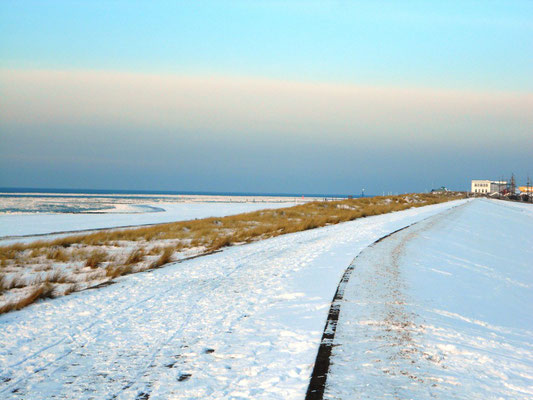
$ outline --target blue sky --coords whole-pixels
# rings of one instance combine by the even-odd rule
[[[466,190],[470,178],[498,178],[513,172],[523,179],[533,171],[533,118],[533,1],[449,1],[445,2],[351,1],[314,2],[242,1],[139,2],[131,1],[5,1],[0,3],[0,140],[0,186],[68,187],[221,191],[358,193],[363,186],[371,193],[417,191],[443,185]]]

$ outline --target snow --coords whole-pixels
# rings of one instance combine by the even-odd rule
[[[401,242],[398,265],[410,264],[414,269],[401,268],[393,283],[385,276],[376,277],[375,300],[397,295],[388,291],[394,283],[401,284],[398,296],[404,296],[406,304],[398,304],[407,320],[406,329],[419,352],[413,360],[424,368],[419,376],[436,379],[440,399],[463,398],[469,393],[482,393],[486,398],[525,398],[532,383],[531,306],[531,271],[524,271],[524,260],[531,259],[531,216],[527,211],[496,202],[463,200],[363,219],[228,248],[222,252],[174,264],[161,269],[120,278],[118,284],[37,303],[25,309],[0,316],[0,397],[8,399],[114,399],[290,399],[304,398],[331,301],[344,270],[361,251],[382,236],[418,221],[424,221],[382,242],[385,247],[376,253],[383,259]],[[348,335],[355,326],[370,333],[382,316],[378,301],[374,301],[376,313],[367,315],[357,307],[345,314],[344,303],[335,340],[343,339],[328,381],[328,391],[343,398],[395,398],[383,394],[397,383],[391,374],[372,375],[374,357],[360,348],[371,349],[373,337],[365,338],[359,329]],[[411,398],[429,398],[427,384],[412,385],[408,377]],[[372,275],[359,268],[359,263],[346,290]],[[371,298],[361,296],[355,291],[351,300],[369,310]],[[373,390],[372,395],[352,391],[355,383]],[[504,221],[508,228],[496,235],[495,218],[498,226]],[[437,360],[443,359],[440,365],[423,356],[424,352]],[[353,381],[351,367],[360,371]],[[513,262],[502,267],[502,257]],[[404,349],[399,335],[397,349]],[[380,354],[389,355],[385,347]],[[393,362],[384,357],[382,363]]]
[[[533,206],[499,201],[477,200],[409,228],[363,251],[354,262],[355,270],[346,288],[336,333],[326,388],[325,398],[346,399],[387,399],[391,398],[428,399],[532,399],[533,393],[533,270]]]
[[[220,253],[194,259],[151,272],[124,277],[115,285],[38,303],[20,311],[0,316],[0,395],[9,398],[37,399],[43,393],[56,398],[106,398],[133,399],[141,393],[150,393],[150,399],[247,398],[301,398],[306,388],[329,305],[341,274],[357,253],[382,235],[456,205],[448,203],[374,217],[275,238],[247,245],[229,248]]]
[[[210,217],[219,217],[270,208],[290,207],[295,204],[291,202],[278,202],[274,203],[266,202],[243,202],[235,203],[208,202],[204,203],[160,203],[141,205],[127,205],[127,207],[142,207],[142,209],[151,208],[164,210],[159,212],[153,212],[86,214],[55,214],[49,213],[27,214],[0,214],[0,238],[14,236],[40,235],[58,232],[67,232],[115,227],[162,223]],[[20,238],[9,240],[20,242]],[[7,244],[8,240],[3,240],[1,244]]]

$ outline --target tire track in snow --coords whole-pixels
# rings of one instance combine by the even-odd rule
[[[70,338],[70,348],[53,359],[42,365],[37,366],[6,387],[0,390],[0,394],[7,393],[15,389],[22,382],[37,373],[44,373],[47,369],[70,355],[78,348],[83,348],[89,343],[89,338],[83,344],[77,340],[73,335],[67,332],[63,338],[38,350],[21,360],[7,367],[6,370],[18,367],[22,369],[22,365],[33,360],[40,355],[53,349]],[[171,290],[172,288],[166,290],[157,294],[148,296],[121,309],[116,311],[109,316],[107,316],[105,322],[103,318],[97,317],[96,320],[78,329],[78,332],[86,332],[105,323],[109,324],[109,321],[113,319],[117,316],[122,316],[125,311],[144,303],[154,298],[160,298]],[[91,338],[94,341],[101,337],[104,333],[100,333]],[[43,376],[47,377],[51,374],[46,374]],[[28,369],[28,367],[23,369]]]
[[[172,342],[183,329],[188,326],[194,315],[194,310],[196,310],[198,303],[209,295],[210,295],[225,283],[227,279],[241,268],[243,267],[244,263],[237,263],[236,267],[230,271],[212,287],[209,288],[211,290],[199,290],[201,294],[192,304],[186,318],[180,326],[166,339],[160,342],[153,353],[145,358],[144,366],[132,380],[125,385],[118,391],[109,397],[109,400],[113,400],[136,384],[147,372],[151,366],[153,366],[157,356],[161,353],[162,349]],[[149,396],[150,392],[143,392],[141,393],[139,389],[136,389],[138,393],[136,397],[143,396]],[[198,289],[208,289],[209,285],[212,282],[208,282]]]
[[[308,400],[322,400],[330,364],[331,353],[341,306],[341,302],[343,301],[345,288],[349,281],[355,266],[356,257],[345,271],[338,286],[332,301],[316,359],[305,399]],[[411,224],[390,233],[380,238],[371,244],[367,249],[373,246],[383,240],[395,234],[408,228],[414,224]]]
[[[349,265],[345,271],[340,281],[332,301],[315,361],[308,388],[306,394],[305,400],[323,400],[325,388],[331,360],[331,355],[342,302],[344,298],[345,289],[355,268],[356,261],[363,253],[377,244],[398,233],[428,220],[441,218],[446,214],[453,212],[457,207],[463,207],[469,203],[464,203],[453,207],[441,213],[423,219],[408,225],[382,236],[360,252]]]

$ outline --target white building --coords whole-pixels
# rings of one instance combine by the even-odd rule
[[[504,190],[507,186],[507,181],[501,181],[479,180],[471,180],[471,193],[488,194],[499,193]]]

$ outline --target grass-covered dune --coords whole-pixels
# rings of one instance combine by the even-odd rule
[[[289,233],[297,232],[365,217],[444,202],[464,197],[457,193],[435,194],[412,194],[308,203],[292,207],[270,210],[264,210],[218,218],[209,218],[124,229],[113,229],[84,234],[72,235],[53,240],[0,246],[0,313],[20,309],[43,297],[56,297],[108,282],[120,276],[161,267],[170,262],[215,251],[226,246],[248,243]]]

